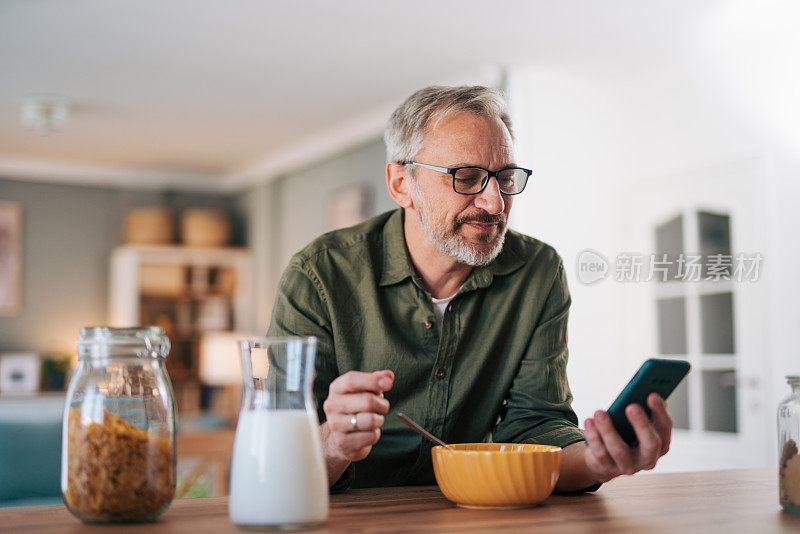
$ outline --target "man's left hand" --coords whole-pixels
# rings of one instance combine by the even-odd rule
[[[586,466],[591,475],[599,482],[606,482],[622,474],[630,475],[642,470],[649,470],[654,468],[659,458],[669,451],[673,422],[666,409],[666,402],[658,395],[654,393],[648,397],[647,402],[653,417],[652,422],[641,406],[636,404],[629,405],[624,412],[634,428],[639,444],[634,447],[628,446],[616,431],[608,414],[604,411],[595,412],[594,417],[586,419],[584,427],[587,446],[585,453]]]

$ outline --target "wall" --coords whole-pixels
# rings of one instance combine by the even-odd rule
[[[264,182],[240,194],[236,200],[244,217],[247,230],[247,246],[252,252],[255,298],[252,324],[256,331],[245,334],[266,335],[267,328],[277,283],[275,279],[275,260],[276,256],[279,219],[275,204],[275,184],[271,182]]]
[[[587,287],[576,278],[576,260],[581,249],[592,248],[612,259],[625,250],[638,223],[630,214],[646,212],[647,206],[637,205],[638,192],[656,193],[653,207],[659,206],[659,188],[675,190],[675,184],[694,185],[710,176],[721,177],[750,172],[745,185],[750,191],[748,238],[766,258],[762,280],[747,290],[759,293],[758,325],[744,325],[761,333],[757,350],[744,356],[759,367],[753,377],[740,376],[739,389],[747,399],[739,407],[761,413],[760,438],[769,442],[755,457],[740,459],[744,463],[760,465],[774,460],[774,412],[779,398],[787,393],[782,375],[800,366],[792,332],[800,317],[795,304],[800,296],[800,280],[792,274],[800,259],[797,239],[800,166],[795,158],[776,149],[755,126],[691,65],[663,64],[642,71],[589,76],[530,68],[512,70],[509,87],[517,133],[517,161],[534,169],[534,179],[515,204],[511,226],[553,244],[564,258],[573,299],[569,330],[571,360],[568,373],[579,418],[587,417],[596,409],[607,407],[641,361],[655,350],[651,310],[641,307],[652,300],[644,283],[623,287],[612,280]],[[684,464],[671,469],[714,467]],[[713,193],[705,200],[715,202]]]
[[[24,250],[23,265],[23,309],[17,317],[0,317],[0,351],[72,351],[81,326],[106,323],[108,295],[108,258],[113,247],[122,243],[122,226],[127,209],[134,206],[171,205],[178,214],[183,207],[195,206],[216,207],[227,211],[234,225],[234,244],[250,246],[254,258],[256,303],[254,314],[257,334],[266,332],[278,280],[290,257],[314,238],[328,230],[329,200],[338,190],[354,185],[364,185],[368,191],[367,216],[396,207],[385,188],[385,152],[382,138],[374,140],[238,194],[215,195],[175,193],[25,182],[0,178],[0,199],[18,201],[23,205]]]
[[[336,192],[351,186],[363,186],[368,190],[367,217],[396,207],[388,193],[385,183],[385,149],[382,138],[375,139],[338,155],[313,164],[281,177],[273,182],[262,184],[244,193],[238,198],[251,229],[249,244],[255,257],[256,284],[259,300],[256,312],[256,324],[265,332],[268,325],[277,284],[292,255],[320,235],[332,229],[329,225],[330,199]]]
[[[24,182],[0,178],[0,199],[21,202],[23,210],[23,306],[18,316],[0,318],[0,351],[73,351],[81,326],[107,323],[109,257],[112,248],[122,243],[122,225],[127,209],[133,206],[172,205],[177,214],[184,207],[196,206],[221,208],[227,212],[233,221],[235,242],[243,243],[245,239],[242,217],[231,195],[182,194],[166,194],[162,192]]]
[[[622,325],[627,300],[623,289],[608,282],[587,287],[576,280],[576,263],[579,252],[589,247],[611,258],[624,251],[626,192],[642,184],[751,157],[762,151],[758,135],[699,85],[690,72],[678,65],[664,65],[640,72],[599,75],[583,75],[531,68],[512,71],[509,88],[517,133],[517,160],[535,169],[531,184],[515,203],[512,226],[552,243],[564,258],[573,299],[569,330],[571,351],[570,380],[577,395],[574,407],[583,418],[609,403],[651,347],[629,342],[625,332],[652,328],[645,324]]]
[[[800,240],[797,235],[800,224],[800,154],[790,154],[780,151],[769,151],[767,158],[768,171],[764,191],[768,208],[765,212],[771,230],[766,249],[771,261],[767,270],[769,286],[769,311],[764,318],[768,323],[769,336],[763,347],[765,353],[774,356],[764,364],[771,364],[770,374],[772,391],[768,402],[771,407],[777,406],[780,401],[789,396],[790,391],[785,379],[785,375],[800,375],[800,355],[797,332],[800,321],[800,278],[797,273],[800,262]]]
[[[278,241],[278,271],[282,272],[293,254],[321,234],[332,229],[329,224],[330,208],[329,201],[336,192],[348,187],[362,185],[368,189],[366,214],[370,216],[397,207],[389,195],[385,183],[385,147],[382,139],[375,140],[342,154],[283,177],[276,182],[277,207],[282,226]]]

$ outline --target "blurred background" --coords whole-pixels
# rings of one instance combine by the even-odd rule
[[[511,103],[518,163],[534,170],[532,181],[514,204],[511,227],[554,245],[564,259],[572,293],[569,378],[579,419],[608,406],[645,357],[688,359],[694,369],[669,402],[676,425],[672,450],[656,469],[662,471],[774,465],[777,458],[775,407],[789,393],[783,376],[800,371],[797,340],[800,251],[800,71],[800,7],[796,2],[699,0],[510,1],[492,5],[477,1],[327,2],[181,0],[169,2],[6,0],[0,6],[0,480],[12,480],[13,442],[36,441],[42,458],[60,447],[59,420],[80,326],[154,324],[165,328],[174,346],[168,360],[180,412],[179,449],[187,494],[224,494],[238,398],[239,365],[231,339],[266,332],[278,279],[292,254],[322,232],[354,223],[394,207],[385,187],[383,129],[391,110],[412,92],[429,84],[484,84],[504,89]],[[42,497],[42,491],[0,485],[0,503]],[[688,256],[703,264],[695,279],[679,276]],[[20,438],[23,424],[40,424],[45,439]],[[32,449],[24,456],[50,476]]]

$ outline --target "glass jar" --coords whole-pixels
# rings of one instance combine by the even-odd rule
[[[798,454],[798,443],[800,443],[800,374],[785,377],[792,390],[791,395],[778,406],[778,427],[780,451],[779,478],[779,498],[781,506],[788,511],[800,514],[800,454]]]
[[[176,412],[172,387],[165,368],[165,359],[171,346],[162,328],[153,327],[128,328],[82,327],[78,347],[79,363],[68,387],[63,424],[61,489],[64,502],[72,513],[86,523],[111,523],[152,521],[168,507],[175,493],[176,479]]]

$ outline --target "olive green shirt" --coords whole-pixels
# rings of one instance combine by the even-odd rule
[[[584,439],[571,406],[572,397],[567,381],[567,322],[570,299],[562,260],[551,246],[527,236],[508,230],[502,251],[490,265],[474,268],[446,310],[439,337],[431,297],[412,265],[405,242],[402,209],[380,215],[356,226],[324,234],[293,256],[280,282],[268,336],[311,335],[318,337],[314,391],[320,422],[326,420],[322,405],[328,394],[329,384],[337,377],[352,370],[368,372],[390,368],[396,376],[392,389],[384,394],[391,406],[379,438],[366,459],[352,464],[332,489],[434,483],[429,443],[404,425],[394,414],[401,411],[449,443],[486,441],[538,443],[565,446]]]

